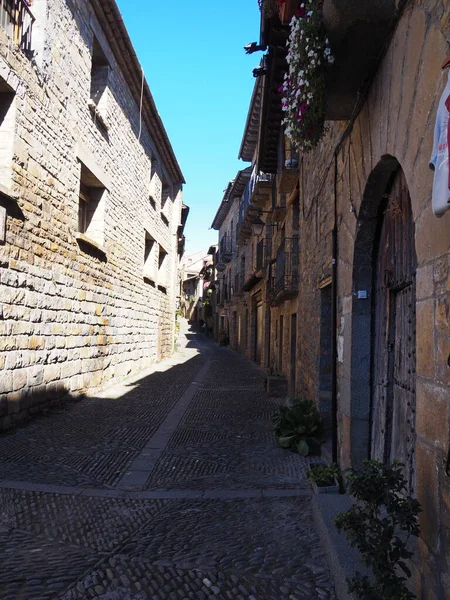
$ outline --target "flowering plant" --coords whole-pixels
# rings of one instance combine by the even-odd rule
[[[258,4],[261,12],[263,12],[266,16],[271,17],[279,10],[280,6],[286,2],[286,0],[258,0]]]
[[[319,8],[317,0],[305,0],[295,14],[290,23],[290,33],[287,44],[288,51],[287,55],[288,71],[285,75],[283,84],[279,90],[282,96],[282,109],[284,113],[283,123],[286,135],[300,151],[309,151],[316,146],[324,133],[325,97],[325,73],[326,67],[334,62],[328,40],[325,36],[323,30],[322,14]]]

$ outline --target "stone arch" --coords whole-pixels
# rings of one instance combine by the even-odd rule
[[[351,347],[350,426],[350,457],[353,468],[358,468],[370,454],[371,432],[371,369],[372,347],[372,297],[374,249],[380,220],[380,211],[386,191],[393,177],[400,167],[398,160],[390,155],[384,155],[369,176],[359,210],[354,249],[352,285],[352,324]]]

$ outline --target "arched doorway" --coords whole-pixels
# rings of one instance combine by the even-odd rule
[[[385,156],[369,178],[358,219],[358,228],[355,246],[352,359],[352,419],[364,417],[366,434],[365,457],[361,454],[362,442],[357,443],[352,458],[357,464],[368,456],[389,464],[397,459],[405,464],[405,473],[410,489],[414,487],[415,405],[416,371],[416,273],[415,230],[408,187],[404,174],[396,159]],[[366,391],[362,398],[357,396],[365,383]]]

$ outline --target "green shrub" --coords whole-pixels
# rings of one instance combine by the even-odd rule
[[[338,530],[343,530],[347,536],[351,545],[360,551],[362,562],[372,571],[370,576],[364,576],[359,572],[352,578],[348,580],[349,592],[354,594],[361,600],[412,600],[416,597],[406,588],[406,582],[411,573],[405,561],[414,554],[406,547],[410,536],[418,536],[420,532],[417,516],[421,510],[419,502],[406,494],[407,487],[403,474],[403,465],[395,461],[392,466],[387,466],[377,461],[371,460],[364,463],[364,467],[360,473],[350,471],[348,475],[348,491],[357,501],[348,511],[337,515],[335,522]]]
[[[320,448],[323,441],[322,437],[323,431],[323,424],[316,406],[311,400],[298,400],[293,403],[291,407],[284,406],[280,406],[273,418],[274,429],[278,442],[281,447],[297,451],[303,456],[310,454],[320,454]]]
[[[309,470],[307,470],[306,475],[309,480],[314,482],[319,487],[325,487],[330,486],[335,484],[340,474],[340,470],[337,464],[333,463],[331,465],[327,465],[317,464],[311,465]]]

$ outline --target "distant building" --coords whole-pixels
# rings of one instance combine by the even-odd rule
[[[184,256],[181,263],[182,277],[182,306],[183,316],[187,319],[195,322],[206,321],[205,306],[209,306],[207,291],[212,274],[213,266],[213,257],[203,249],[194,253]]]
[[[0,424],[4,429],[61,396],[94,390],[158,361],[172,353],[179,256],[184,250],[182,203],[182,186],[184,179],[114,0],[80,0],[76,2],[37,0],[18,0],[0,3]]]

